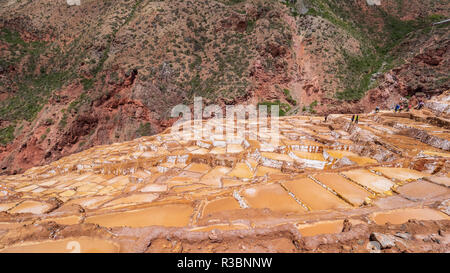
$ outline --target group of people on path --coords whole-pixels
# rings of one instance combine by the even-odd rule
[[[399,103],[396,103],[394,107],[394,111],[395,113],[399,113],[405,109],[406,107],[406,112],[409,112],[413,107],[411,102],[407,100],[404,101]],[[422,99],[419,99],[417,105],[413,108],[420,111],[425,105]],[[359,124],[359,114],[353,114],[351,119],[351,123]],[[376,105],[375,112],[375,113],[379,113],[380,109],[380,107]],[[324,121],[327,122],[328,118],[328,113],[325,117]]]
[[[394,111],[395,113],[399,112],[399,113],[406,109],[406,112],[409,112],[413,107],[411,102],[405,101],[404,102],[395,104]],[[417,110],[421,110],[425,105],[423,101],[424,100],[419,99],[417,105],[413,108]]]

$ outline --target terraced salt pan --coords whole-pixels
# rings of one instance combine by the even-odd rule
[[[117,253],[120,249],[118,245],[110,241],[102,239],[89,237],[76,237],[74,238],[70,238],[59,240],[49,240],[37,242],[28,242],[15,245],[2,249],[0,249],[0,253],[72,253]]]
[[[164,184],[150,184],[143,187],[138,191],[143,192],[166,192],[168,190],[168,186]]]
[[[301,151],[293,151],[289,154],[294,160],[298,162],[303,163],[306,168],[323,169],[324,169],[328,162],[326,161],[321,153],[312,153]]]
[[[292,212],[297,214],[307,212],[302,203],[314,210],[351,208],[351,204],[359,207],[374,192],[381,193],[395,185],[383,176],[403,180],[411,178],[411,170],[378,168],[384,175],[378,175],[365,171],[362,176],[357,172],[353,182],[336,173],[319,173],[315,176],[309,168],[317,166],[321,169],[332,167],[333,162],[324,151],[329,151],[333,159],[345,157],[360,165],[376,163],[373,159],[362,157],[350,150],[355,147],[347,132],[330,131],[327,127],[313,125],[308,127],[311,118],[289,117],[289,123],[281,122],[279,143],[271,142],[268,133],[261,133],[259,140],[240,139],[229,141],[223,136],[215,135],[208,139],[195,139],[188,141],[188,137],[182,134],[164,134],[129,142],[99,147],[68,157],[44,167],[39,167],[28,171],[23,175],[1,177],[0,194],[3,200],[0,209],[13,210],[18,202],[34,200],[47,200],[53,196],[64,202],[63,206],[78,204],[85,209],[88,223],[96,223],[106,226],[143,226],[154,225],[177,226],[194,226],[196,217],[214,218],[214,224],[195,228],[193,230],[231,229],[250,228],[246,225],[223,224],[221,211],[237,210],[247,223],[249,215],[240,207],[267,208],[279,213]],[[391,209],[412,206],[419,203],[411,200],[434,197],[438,193],[444,193],[435,198],[439,201],[445,197],[444,187],[429,183],[414,182],[394,189],[394,196],[377,198],[368,209]],[[397,136],[385,137],[389,132],[384,128],[377,132],[384,144],[399,147],[403,156],[421,154],[412,160],[429,160],[433,157],[441,157],[435,164],[441,163],[447,153],[423,144],[412,138]],[[76,211],[63,214],[38,215],[32,218],[34,223],[53,221],[63,225],[78,224],[84,215]],[[302,225],[303,233],[312,234],[341,232],[342,220]],[[292,186],[292,195],[278,183],[294,179],[298,180],[309,175],[315,179]],[[448,184],[449,175],[441,171],[441,179],[433,178],[434,183]],[[25,223],[2,222],[2,229],[17,228]],[[329,210],[301,217],[316,221],[317,214],[328,215]],[[178,204],[181,196],[195,202],[196,208],[191,204]],[[20,191],[20,201],[9,201],[8,196]],[[398,163],[408,163],[409,158],[400,158]],[[300,132],[302,126],[312,135]],[[318,164],[301,164],[301,159],[308,163],[313,162]],[[339,211],[332,214],[343,214],[348,212]],[[399,133],[391,128],[392,134]],[[9,192],[4,191],[5,184]],[[310,139],[327,143],[323,144]],[[320,185],[328,186],[328,190]]]
[[[248,182],[242,181],[242,180],[226,178],[222,178],[222,186],[223,188],[239,186],[248,184]]]
[[[412,157],[416,156],[420,153],[425,150],[433,150],[433,147],[425,144],[415,139],[409,137],[396,134],[395,136],[388,136],[384,135],[383,140],[390,145],[394,146],[398,149],[401,150],[404,154]]]
[[[17,203],[15,202],[7,202],[9,203],[4,203],[0,204],[0,212],[6,211],[14,207]]]
[[[374,174],[367,170],[363,169],[354,170],[343,172],[344,175],[359,184],[364,186],[377,193],[384,193],[390,191],[395,184],[391,181],[381,176]]]
[[[134,210],[130,210],[123,212],[117,212],[91,216],[86,218],[85,223],[92,223],[107,227],[114,227],[123,226],[134,227],[157,226],[165,226],[180,227],[189,225],[190,218],[193,212],[193,207],[188,204],[167,204],[163,205]]]
[[[450,153],[445,152],[429,151],[422,151],[422,154],[430,156],[442,157],[446,157],[446,158],[450,157]]]
[[[302,178],[304,179],[292,180],[294,181],[283,182],[282,185],[295,195],[297,199],[313,210],[321,210],[340,209],[349,208],[350,205],[309,178]]]
[[[47,218],[41,221],[44,222],[54,222],[61,225],[72,225],[80,223],[82,219],[82,216],[80,215],[69,215],[71,216],[55,217]]]
[[[289,156],[285,154],[273,153],[268,152],[264,152],[262,153],[261,154],[261,163],[263,166],[276,168],[280,168],[285,164],[292,164],[294,160]]]
[[[145,203],[149,203],[153,201],[157,198],[159,197],[159,195],[154,193],[144,193],[140,194],[135,194],[120,198],[113,200],[101,206],[104,207],[113,207],[126,206],[134,204]]]
[[[367,157],[362,157],[352,152],[344,150],[326,150],[326,154],[327,154],[333,158],[337,159],[341,159],[345,157],[359,165],[364,166],[362,165],[374,164],[379,163],[375,160]]]
[[[243,147],[239,144],[231,144],[227,145],[227,153],[229,154],[240,153],[244,151]]]
[[[348,157],[350,156],[355,157],[359,156],[358,155],[352,152],[343,150],[326,150],[326,153],[332,157],[335,158],[340,159],[344,157]]]
[[[197,183],[200,177],[184,176],[179,175],[171,178],[166,181],[166,185],[167,184],[169,188],[176,186],[184,185],[188,185]]]
[[[360,166],[362,166],[375,164],[379,163],[376,160],[368,157],[359,157],[361,156],[353,157],[351,156],[347,158],[354,162]]]
[[[370,216],[372,220],[379,225],[384,225],[388,222],[392,224],[402,224],[406,222],[411,219],[420,220],[450,220],[450,217],[436,210],[428,208],[404,208],[406,209],[401,209],[384,212],[378,212],[374,213]]]
[[[427,177],[426,180],[430,181],[437,184],[448,187],[450,187],[450,177],[448,176],[430,176],[432,177]]]
[[[192,163],[184,169],[192,172],[204,173],[203,174],[208,172],[211,168],[210,169],[209,165],[200,163]]]
[[[297,212],[302,212],[307,210],[298,203],[278,184],[270,184],[268,185],[262,185],[249,188],[245,189],[240,192],[241,196],[245,199],[246,203],[252,208],[268,208],[274,211],[286,212],[290,211]]]
[[[236,163],[236,165],[232,170],[232,171],[227,174],[227,176],[234,177],[238,178],[249,179],[253,177],[253,173],[246,163],[240,162],[238,163]]]
[[[47,212],[51,207],[51,205],[46,203],[29,200],[28,200],[21,203],[7,212],[12,213],[24,213],[41,214]]]
[[[267,167],[263,166],[258,166],[256,170],[255,176],[259,177],[264,176],[270,174],[282,174],[281,170],[276,168]]]
[[[217,147],[213,148],[210,152],[211,154],[218,155],[222,155],[226,154],[226,148],[220,147]]]
[[[206,185],[202,184],[189,184],[191,185],[186,185],[174,186],[171,190],[171,192],[176,193],[193,192],[200,189],[207,187]]]
[[[379,172],[388,177],[392,179],[394,179],[402,181],[406,181],[415,180],[428,176],[427,174],[418,171],[405,168],[396,168],[382,167],[378,167],[376,168],[371,168],[375,171]]]
[[[334,173],[326,173],[322,174],[314,175],[314,178],[318,180],[327,186],[332,189],[349,202],[355,206],[360,206],[364,204],[366,199],[374,196],[370,192],[346,179],[342,176],[338,174]]]
[[[107,201],[112,199],[112,197],[106,196],[94,196],[90,197],[87,197],[75,199],[73,199],[65,204],[69,205],[73,204],[77,204],[79,205],[85,209],[94,209],[96,208]]]
[[[447,194],[450,198],[450,189],[429,182],[423,181],[415,181],[402,186],[397,189],[397,192],[403,196],[409,199],[416,200],[431,198],[438,196]]]
[[[240,209],[241,208],[238,201],[235,198],[231,197],[224,197],[226,198],[222,198],[207,202],[203,209],[202,213],[202,217],[203,216],[217,212],[223,211]]]
[[[191,154],[196,155],[205,155],[209,153],[210,151],[208,149],[204,148],[199,148],[201,149],[197,149],[191,152]]]
[[[202,177],[201,178],[199,182],[200,183],[202,184],[214,186],[221,187],[222,185],[221,179],[223,176],[231,171],[231,169],[227,167],[217,166],[216,167]]]
[[[317,161],[325,161],[325,159],[322,153],[313,153],[301,151],[293,151],[292,154],[296,156],[294,158],[299,160],[302,159]]]
[[[297,150],[309,152],[313,153],[316,152],[320,152],[323,148],[324,146],[325,145],[311,140],[305,139],[300,140],[301,144],[299,147],[293,147],[292,146],[293,150]]]

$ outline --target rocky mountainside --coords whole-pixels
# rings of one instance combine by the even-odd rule
[[[437,95],[450,88],[448,72],[450,39],[449,24],[431,25],[448,17],[450,12],[448,1],[424,0],[339,1],[335,0],[282,1],[244,0],[95,0],[68,1],[64,0],[0,0],[0,173],[17,173],[99,144],[107,144],[159,133],[173,123],[170,113],[171,108],[180,103],[191,104],[194,96],[202,96],[207,104],[216,103],[222,106],[241,103],[280,104],[280,114],[346,113],[373,110],[374,106],[390,107],[397,99],[418,95]]]

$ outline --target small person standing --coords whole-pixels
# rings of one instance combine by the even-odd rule
[[[418,110],[421,110],[424,106],[424,102],[421,100],[419,103]]]

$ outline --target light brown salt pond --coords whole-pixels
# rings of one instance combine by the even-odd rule
[[[336,141],[336,138],[333,136],[329,134],[319,134],[315,135],[315,137],[316,139],[327,143],[331,143]]]
[[[154,193],[144,193],[140,194],[134,194],[120,198],[113,200],[102,205],[102,207],[117,207],[118,205],[123,206],[141,203],[147,203],[151,202],[157,198],[159,197],[159,195]]]
[[[337,192],[337,193],[355,206],[361,206],[367,198],[374,197],[370,192],[346,179],[340,175],[335,173],[326,173],[324,174],[313,175],[315,176],[313,177],[330,188]]]
[[[285,154],[276,153],[268,152],[262,152],[261,155],[261,157],[266,159],[271,160],[287,162],[293,162],[293,159],[289,156]]]
[[[406,223],[409,219],[422,220],[449,220],[450,217],[438,211],[428,208],[404,208],[406,209],[401,209],[384,212],[378,212],[374,213],[370,216],[373,221],[379,225],[384,225],[388,222],[392,224],[401,224]]]
[[[245,161],[245,162],[249,167],[251,170],[255,170],[257,167],[259,163],[258,162],[256,159],[249,157],[247,157]]]
[[[22,222],[0,222],[0,229],[15,229],[33,223],[32,221],[26,221]]]
[[[389,196],[382,198],[374,199],[372,203],[374,206],[383,209],[391,209],[389,210],[405,207],[409,207],[414,206],[415,202],[407,199],[399,195],[391,195],[393,196]]]
[[[240,153],[244,151],[243,147],[239,144],[230,144],[228,145],[227,146],[227,153],[230,154],[236,153]]]
[[[205,148],[201,148],[196,150],[195,150],[191,152],[191,154],[196,155],[205,155],[209,153],[209,150]]]
[[[240,162],[238,163],[236,163],[236,165],[232,170],[232,171],[227,174],[227,176],[239,178],[249,179],[253,177],[253,173],[247,165],[247,164]]]
[[[395,184],[391,181],[381,176],[374,174],[367,170],[363,169],[354,170],[343,172],[344,175],[359,184],[364,186],[377,193],[385,193],[390,191]]]
[[[398,168],[380,167],[376,167],[378,168],[373,168],[373,170],[379,172],[388,177],[392,179],[394,179],[402,181],[406,181],[415,180],[428,176],[427,174],[418,171],[405,168]]]
[[[450,187],[450,177],[446,176],[430,176],[432,177],[427,177],[426,180],[443,186]]]
[[[282,143],[286,146],[288,146],[292,148],[295,147],[295,148],[300,146],[301,145],[303,144],[300,141],[296,140],[285,139],[281,141],[283,142]]]
[[[112,198],[113,197],[103,196],[94,196],[90,197],[86,197],[77,199],[73,199],[65,204],[69,205],[72,204],[77,204],[84,208],[85,209],[94,209],[96,208],[103,203],[104,203],[108,200],[111,200]]]
[[[14,190],[17,192],[29,192],[33,190],[39,186],[37,185],[28,185],[30,186],[26,186],[22,188],[21,188]]]
[[[349,159],[357,164],[361,166],[375,164],[379,163],[374,159],[367,157],[353,156],[349,156],[348,159]]]
[[[394,136],[389,136],[383,135],[384,141],[394,146],[399,149],[403,150],[403,154],[404,153],[412,157],[417,155],[421,152],[425,150],[431,150],[434,148],[419,141],[406,136],[402,136],[402,135],[397,134]]]
[[[349,208],[350,205],[312,180],[313,179],[306,178],[295,180],[281,183],[285,187],[297,197],[300,201],[313,210],[321,210],[338,209]]]
[[[175,187],[171,188],[171,192],[176,193],[191,192],[207,187],[206,185],[202,184],[192,184],[191,185],[187,185],[173,186]]]
[[[168,190],[168,186],[165,184],[149,184],[143,187],[138,191],[142,192],[166,192]]]
[[[200,163],[192,163],[186,167],[185,170],[193,172],[203,173],[203,174],[208,172],[211,168],[210,169],[209,165]]]
[[[215,186],[219,187],[222,185],[221,180],[221,179],[225,174],[229,173],[231,169],[226,167],[218,166],[216,166],[216,167],[206,174],[200,179],[199,183],[207,185]]]
[[[263,185],[257,186],[243,190],[241,194],[244,198],[247,204],[252,208],[268,208],[274,211],[289,212],[287,211],[302,212],[306,211],[306,209],[298,203],[278,184],[270,184],[268,185]]]
[[[10,202],[6,203],[1,203],[0,206],[0,212],[6,211],[14,207],[17,203],[15,202]]]
[[[281,170],[279,169],[263,166],[258,166],[255,175],[258,177],[264,176],[268,174],[282,174]]]
[[[92,223],[107,227],[115,227],[122,226],[135,227],[158,226],[163,226],[180,227],[189,225],[190,218],[193,212],[193,207],[189,204],[167,204],[165,205],[155,206],[142,209],[123,211],[125,212],[118,212],[91,216],[86,218],[85,223]]]
[[[340,159],[344,157],[348,157],[350,156],[354,157],[358,157],[358,155],[352,152],[343,150],[326,150],[326,151],[331,157]]]
[[[224,197],[226,198],[222,198],[207,202],[203,209],[202,213],[202,217],[217,212],[223,211],[240,209],[240,206],[237,200],[232,197]]]
[[[406,198],[414,200],[419,199],[424,199],[431,198],[447,194],[450,198],[450,191],[448,188],[424,181],[415,181],[402,186],[397,189],[397,192]]]
[[[431,156],[446,157],[450,157],[450,153],[439,152],[433,151],[423,151],[422,153],[425,155]]]
[[[82,236],[82,237],[69,238],[65,239],[57,240],[49,240],[37,242],[28,242],[15,245],[2,249],[0,249],[0,253],[72,253],[115,253],[119,252],[119,245],[107,240],[96,238]]]
[[[296,159],[295,157],[297,157],[301,159],[313,160],[318,161],[325,161],[325,160],[322,153],[314,153],[302,151],[293,151],[292,153],[295,155],[294,159]]]
[[[211,154],[218,155],[222,155],[226,154],[226,148],[220,147],[216,147],[212,149],[209,153]]]
[[[48,222],[52,221],[58,223],[56,224],[65,225],[72,225],[80,223],[82,216],[80,215],[71,215],[70,216],[47,218],[41,221],[44,222]]]
[[[166,183],[168,186],[170,188],[175,186],[184,185],[194,184],[198,182],[199,179],[194,177],[182,176],[176,176],[167,180]]]
[[[241,180],[235,179],[223,178],[221,179],[222,183],[222,187],[224,188],[229,187],[233,187],[247,184],[249,183]]]
[[[29,200],[28,200],[21,203],[15,207],[9,210],[9,213],[24,213],[41,214],[47,212],[51,207],[51,205],[47,203],[40,202]]]

